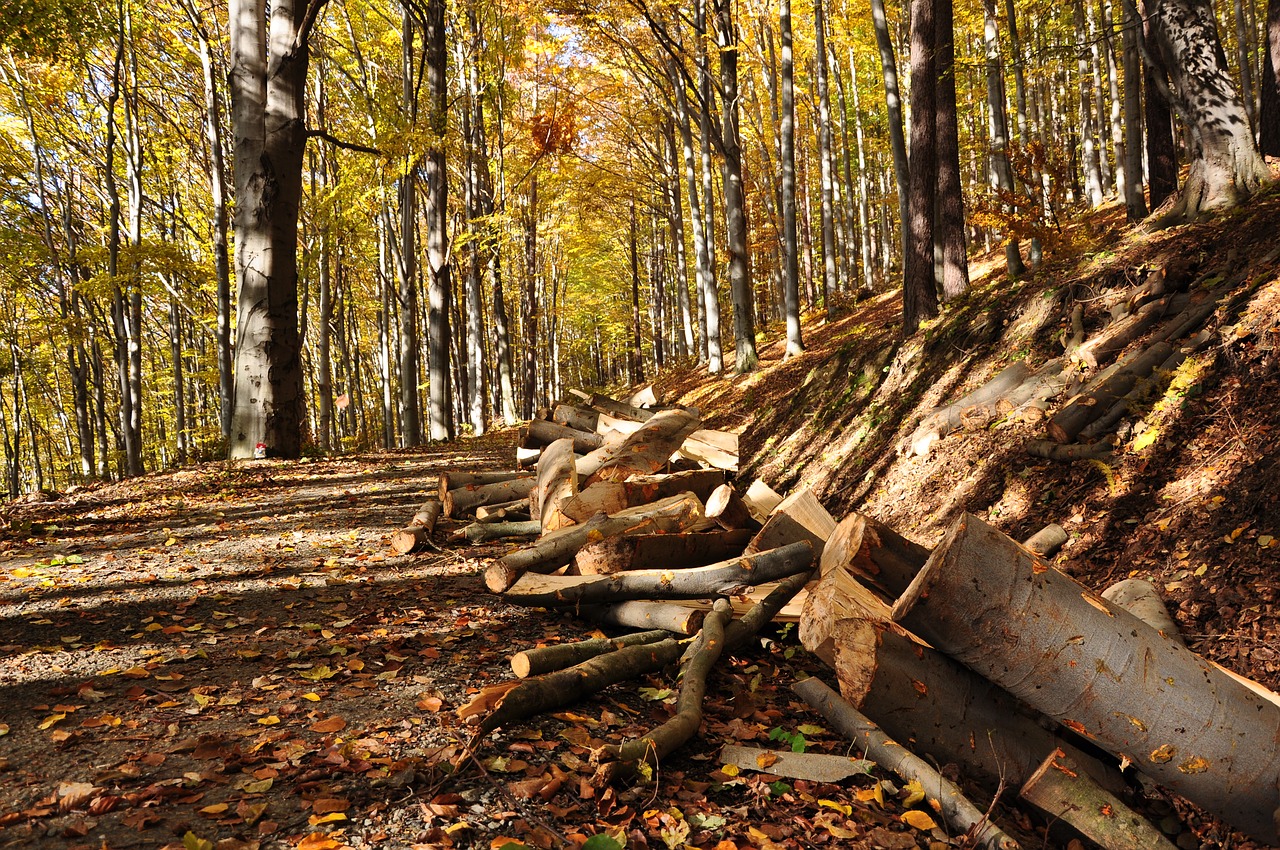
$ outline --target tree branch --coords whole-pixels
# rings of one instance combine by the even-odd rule
[[[319,138],[339,148],[380,156],[384,154],[377,148],[344,141],[335,137],[325,130],[309,129],[305,132],[308,138]]]

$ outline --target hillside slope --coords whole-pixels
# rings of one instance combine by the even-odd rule
[[[1221,220],[1150,234],[1132,234],[1114,207],[1079,226],[1078,242],[1093,244],[1079,263],[1050,265],[1028,281],[1008,281],[990,269],[926,331],[904,342],[898,335],[899,297],[887,294],[847,310],[836,323],[808,322],[805,354],[784,362],[778,339],[763,347],[760,371],[726,380],[686,374],[660,377],[658,389],[709,412],[712,425],[740,430],[747,478],[758,476],[782,491],[801,484],[813,487],[834,514],[856,509],[871,514],[921,543],[932,545],[961,512],[973,512],[1020,540],[1052,521],[1062,524],[1072,536],[1056,564],[1096,590],[1127,576],[1150,577],[1161,588],[1193,650],[1280,690],[1280,569],[1280,407],[1275,396],[1280,360],[1280,302],[1276,234],[1280,228],[1280,198],[1273,194]],[[1028,440],[1044,436],[1044,422],[1003,422],[945,437],[923,458],[899,450],[930,409],[954,401],[1020,358],[1034,368],[1062,354],[1074,304],[1081,304],[1088,337],[1105,325],[1107,295],[1139,282],[1155,267],[1189,281],[1193,300],[1234,284],[1239,309],[1212,315],[1210,344],[1171,375],[1160,375],[1146,404],[1122,423],[1112,459],[1062,462],[1032,458],[1023,449]]]

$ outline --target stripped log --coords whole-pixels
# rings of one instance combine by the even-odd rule
[[[601,576],[560,576],[526,573],[507,590],[505,596],[511,602],[531,606],[552,607],[621,601],[631,599],[699,599],[735,595],[745,588],[781,579],[810,569],[813,563],[813,548],[807,540],[703,567],[680,570],[649,570],[624,572]]]
[[[561,512],[574,522],[583,522],[601,511],[612,514],[624,509],[649,503],[685,492],[691,492],[704,502],[725,480],[724,472],[717,470],[693,470],[664,475],[636,476],[621,482],[601,481],[584,488],[561,504]]]
[[[599,624],[617,628],[660,629],[677,634],[692,635],[698,631],[706,613],[702,609],[686,607],[671,603],[642,600],[633,600],[606,605],[583,605],[576,610],[580,615]]]
[[[443,498],[444,516],[449,517],[456,517],[481,505],[507,502],[527,497],[535,484],[535,477],[526,476],[487,484],[471,484],[446,491]]]
[[[549,532],[573,524],[573,520],[564,514],[562,509],[563,503],[577,494],[578,482],[574,453],[575,444],[572,438],[563,438],[555,441],[546,448],[538,465],[536,483],[529,497],[531,518],[540,521],[543,532]]]
[[[672,633],[659,629],[623,635],[615,639],[599,638],[540,647],[515,653],[510,660],[512,670],[517,677],[522,679],[570,667],[595,657],[629,646],[653,643],[670,638]]]
[[[651,534],[607,538],[584,546],[575,556],[574,563],[579,575],[603,575],[626,571],[668,568],[692,568],[718,562],[742,554],[750,538],[750,532],[744,529],[740,530],[674,534]]]
[[[823,682],[812,677],[793,684],[793,691],[824,716],[836,730],[850,740],[860,745],[868,758],[907,781],[917,781],[924,791],[930,807],[936,809],[953,829],[962,833],[976,845],[994,850],[1016,850],[1019,846],[967,798],[959,788],[926,762],[909,751]]]
[[[763,524],[770,514],[784,498],[761,479],[755,479],[742,496],[755,521]]]
[[[836,527],[835,520],[808,488],[799,488],[793,491],[776,506],[748,546],[747,552],[757,552],[775,548],[801,540],[809,540],[815,551],[820,557],[824,544]]]
[[[1105,850],[1174,850],[1175,846],[1158,829],[1127,806],[1115,795],[1093,782],[1066,753],[1059,749],[1053,752],[1022,786],[1019,796],[1046,814],[1051,820],[1065,823]]]
[[[706,517],[726,530],[739,529],[746,529],[754,523],[746,503],[733,487],[727,484],[722,484],[706,499]]]
[[[1131,613],[1095,595],[977,518],[966,514],[958,520],[909,589],[896,603],[893,617],[938,648],[1119,757],[1129,760],[1157,781],[1265,844],[1280,844],[1280,707],[1173,641],[1165,639]]]
[[[1025,540],[1022,545],[1040,557],[1051,558],[1069,539],[1069,535],[1061,525],[1054,523],[1050,523]]]
[[[1130,392],[1140,380],[1144,379],[1173,353],[1173,348],[1167,343],[1161,342],[1153,345],[1091,390],[1080,395],[1050,419],[1048,426],[1048,434],[1056,443],[1070,443],[1090,423],[1103,415],[1120,399]]]
[[[405,528],[399,530],[393,534],[391,544],[392,550],[399,554],[408,554],[426,546],[432,535],[436,524],[443,510],[441,502],[435,498],[424,503]]]
[[[671,533],[685,530],[703,519],[701,502],[691,493],[684,493],[652,504],[627,509],[610,516],[601,514],[584,523],[569,526],[547,534],[530,546],[511,553],[496,561],[485,570],[485,581],[489,589],[496,593],[505,592],[526,571],[551,571],[569,563],[580,549],[589,542],[611,536],[624,534]]]
[[[646,475],[656,472],[665,466],[687,436],[699,427],[700,419],[684,411],[674,410],[660,412],[647,421],[644,426],[628,436],[615,448],[604,447],[609,453],[601,457],[598,467],[586,476],[583,487],[599,481],[622,481],[632,475]]]

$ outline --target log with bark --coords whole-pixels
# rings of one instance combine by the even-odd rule
[[[530,510],[530,501],[528,497],[508,502],[476,507],[475,515],[478,522],[521,521],[531,519]]]
[[[495,540],[511,538],[533,539],[541,533],[541,523],[536,520],[521,521],[475,522],[453,532],[450,539],[457,541],[464,540],[473,543],[483,543]]]
[[[687,436],[700,426],[700,419],[682,410],[660,412],[647,421],[644,426],[629,435],[615,447],[603,446],[598,466],[585,476],[584,487],[599,481],[623,481],[632,475],[647,475],[658,471],[665,466]]]
[[[576,609],[576,613],[587,619],[605,626],[616,628],[659,629],[680,635],[694,635],[700,628],[705,615],[705,611],[668,602],[641,600],[633,600],[606,605],[584,605]]]
[[[1105,438],[1091,444],[1064,444],[1041,439],[1032,439],[1025,444],[1024,449],[1031,456],[1050,460],[1066,462],[1080,460],[1109,460],[1112,456],[1112,446]]]
[[[731,485],[723,484],[710,494],[706,502],[706,517],[725,530],[746,529],[755,525],[747,504]]]
[[[1160,342],[1151,346],[1090,390],[1078,396],[1050,419],[1047,430],[1051,439],[1058,443],[1070,443],[1090,423],[1104,414],[1173,353],[1173,348],[1168,343]]]
[[[483,485],[497,483],[527,476],[527,473],[512,471],[449,471],[440,473],[438,491],[441,496],[450,490],[475,485]]]
[[[708,677],[725,648],[725,627],[733,612],[726,600],[718,600],[704,621],[702,629],[682,657],[679,677],[680,685],[673,717],[640,738],[617,745],[605,744],[592,752],[592,761],[599,766],[596,776],[610,781],[623,770],[632,770],[639,762],[655,766],[696,734],[701,724]]]
[[[1100,364],[1108,362],[1133,342],[1145,334],[1166,315],[1179,312],[1188,305],[1189,296],[1180,295],[1170,298],[1163,298],[1146,304],[1134,313],[1114,322],[1072,352],[1072,358],[1087,365],[1091,369],[1097,369]]]
[[[645,422],[655,415],[654,411],[636,407],[601,394],[595,393],[590,396],[589,405],[598,411],[613,416],[634,421]]]
[[[703,520],[702,504],[693,493],[684,493],[658,502],[621,511],[613,515],[600,514],[584,523],[572,525],[547,534],[531,545],[506,555],[489,566],[485,573],[486,586],[495,593],[505,592],[526,571],[550,572],[569,563],[580,549],[588,543],[608,537],[622,534],[673,533],[688,529]]]
[[[936,809],[951,827],[979,846],[995,850],[1016,850],[1019,846],[1016,841],[1006,834],[967,798],[961,790],[925,761],[912,753],[824,683],[812,677],[793,684],[793,691],[824,716],[838,732],[861,746],[868,758],[906,781],[916,780],[924,790],[931,807],[936,804]]]
[[[561,403],[553,408],[552,421],[576,430],[595,434],[599,416],[599,412],[573,404]]]
[[[604,437],[592,431],[582,431],[548,420],[534,419],[527,424],[527,431],[522,441],[522,448],[538,448],[548,446],[560,439],[571,439],[574,452],[585,454],[601,447],[604,443]]]
[[[652,534],[608,538],[584,546],[573,559],[579,575],[602,575],[625,571],[652,569],[698,567],[717,562],[742,554],[750,538],[750,532],[744,529],[730,531],[688,532],[677,534]]]
[[[773,510],[747,548],[747,552],[759,552],[806,539],[812,544],[815,552],[820,556],[825,543],[836,527],[835,520],[808,488],[799,488],[787,495]]]
[[[543,532],[550,532],[573,524],[574,520],[563,514],[563,504],[577,494],[578,482],[574,453],[575,445],[573,439],[566,437],[553,442],[544,451],[538,464],[536,483],[529,496],[531,518],[540,521]]]
[[[506,590],[505,597],[512,602],[529,606],[557,607],[640,599],[697,599],[734,595],[746,588],[781,579],[811,569],[814,558],[813,546],[805,540],[781,547],[706,566],[679,570],[642,570],[595,576],[556,576],[528,572]]]
[[[1131,762],[1160,783],[1265,844],[1280,844],[1280,707],[1115,605],[1092,593],[977,518],[966,514],[955,524],[906,593],[895,604],[894,617],[930,643],[1098,745]]]
[[[1059,749],[1052,752],[1021,788],[1019,796],[1043,812],[1054,822],[1065,823],[1105,850],[1174,850],[1175,846],[1155,827],[1127,806],[1115,795],[1093,782],[1070,755]]]
[[[1069,540],[1069,535],[1063,527],[1056,523],[1050,523],[1022,542],[1023,546],[1041,557],[1050,558]]]
[[[742,496],[755,521],[763,524],[770,514],[784,498],[761,479],[755,479]]]
[[[590,485],[564,501],[560,508],[564,515],[575,522],[583,522],[600,512],[615,513],[623,509],[649,503],[685,492],[692,492],[704,501],[726,480],[721,470],[694,470],[663,475],[635,476],[623,482],[603,481]]]
[[[574,666],[592,658],[629,646],[653,643],[670,638],[672,633],[660,629],[627,634],[616,639],[598,638],[540,647],[515,653],[510,660],[514,674],[522,679]]]
[[[936,409],[927,414],[908,439],[904,448],[917,455],[925,455],[929,453],[932,443],[961,427],[964,411],[969,408],[992,403],[1021,386],[1033,374],[1025,361],[1017,361],[1007,367],[986,383],[951,404]]]
[[[443,500],[444,516],[452,518],[473,510],[482,505],[502,503],[528,497],[535,483],[535,479],[532,475],[490,483],[480,483],[464,485],[444,492]]]
[[[1104,589],[1100,595],[1105,599],[1128,611],[1168,639],[1186,645],[1182,635],[1154,584],[1144,579],[1131,578],[1120,581]]]
[[[391,542],[392,549],[398,554],[408,554],[425,547],[430,540],[443,509],[442,504],[437,498],[426,501],[406,526],[393,534]]]

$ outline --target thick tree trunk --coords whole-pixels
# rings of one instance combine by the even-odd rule
[[[895,604],[894,617],[935,646],[1116,755],[1127,758],[1156,780],[1264,843],[1280,843],[1280,708],[1171,640],[1167,640],[1130,613],[1095,596],[977,518],[966,514],[955,524],[906,593]]]
[[[1139,221],[1147,216],[1148,210],[1143,191],[1144,179],[1142,147],[1143,143],[1143,119],[1141,106],[1142,88],[1142,62],[1138,47],[1141,22],[1138,16],[1134,0],[1124,0],[1122,38],[1123,58],[1124,94],[1123,102],[1126,168],[1126,183],[1125,200],[1127,217],[1130,222]]]
[[[262,0],[232,0],[229,10],[231,65],[230,79],[236,195],[236,262],[239,291],[235,354],[234,400],[229,450],[230,458],[252,458],[259,443],[269,457],[295,458],[300,454],[303,408],[298,308],[297,230],[306,129],[305,95],[310,33],[309,5],[296,0],[271,3],[269,34],[265,4]]]
[[[1191,125],[1187,128],[1193,136],[1194,159],[1176,205],[1161,219],[1161,223],[1177,223],[1196,219],[1202,212],[1235,206],[1270,181],[1270,172],[1257,150],[1241,99],[1226,64],[1209,0],[1154,0],[1152,12],[1157,45],[1162,53],[1180,103],[1180,112]]]
[[[1268,0],[1265,34],[1263,74],[1260,80],[1259,139],[1260,152],[1265,155],[1280,158],[1280,0]]]
[[[951,301],[968,290],[969,280],[965,232],[964,198],[960,173],[958,124],[955,74],[954,13],[952,0],[934,0],[935,43],[937,72],[935,133],[937,158],[937,207],[934,242],[941,250],[942,267],[939,282],[939,290],[944,301]]]
[[[935,0],[911,0],[911,147],[908,202],[907,238],[903,290],[903,334],[909,336],[917,331],[922,321],[935,317],[939,311],[934,269],[934,240],[937,181],[936,98],[937,82]]]
[[[1166,95],[1168,91],[1168,74],[1156,42],[1153,7],[1156,0],[1142,0],[1142,16],[1143,26],[1140,41],[1144,57],[1144,119],[1146,129],[1146,141],[1149,207],[1153,212],[1177,192],[1178,171],[1177,156],[1173,138],[1171,106]]]
[[[451,440],[455,434],[449,355],[451,337],[450,324],[450,302],[452,291],[451,268],[448,233],[448,175],[444,142],[448,113],[448,92],[445,0],[428,0],[425,7],[424,48],[429,107],[428,124],[434,139],[425,157],[427,242],[428,280],[428,435],[431,440]]]

